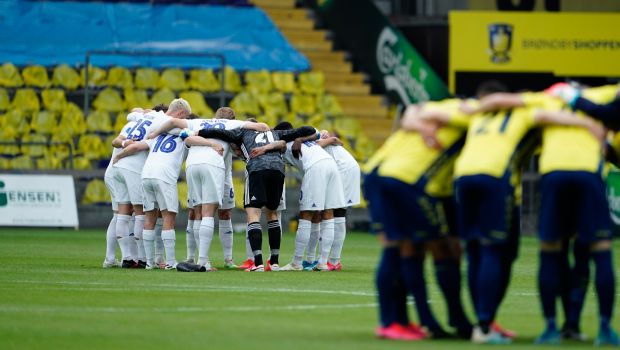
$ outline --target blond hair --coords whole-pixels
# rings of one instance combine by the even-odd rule
[[[179,99],[175,99],[169,104],[168,108],[168,112],[175,112],[179,110],[184,111],[186,116],[191,114],[192,112],[191,108],[189,104],[186,100],[182,98],[177,98]]]
[[[229,107],[219,107],[215,113],[215,118],[226,119],[235,119],[235,113],[233,109]]]

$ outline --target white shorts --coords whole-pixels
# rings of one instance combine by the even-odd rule
[[[350,207],[355,206],[360,204],[361,200],[361,178],[361,174],[359,166],[352,167],[339,172],[343,184],[343,188],[345,203],[345,207]]]
[[[345,207],[345,201],[343,191],[343,186],[337,166],[333,159],[325,159],[317,162],[306,171],[302,180],[300,198],[300,211],[318,211],[328,209],[335,209]]]
[[[282,194],[279,205],[277,209],[277,211],[282,211],[286,210],[286,185],[284,185],[283,188]]]
[[[179,204],[178,199],[177,184],[169,184],[161,180],[148,178],[142,180],[144,195],[144,211],[151,211],[157,208],[161,210],[166,210],[170,212],[178,213],[178,208]]]
[[[231,209],[235,207],[235,196],[232,177],[232,173],[228,172],[225,176],[223,195],[221,201],[221,205],[219,209],[225,210],[227,209]]]
[[[114,171],[115,173],[115,168],[113,167],[108,167],[104,175],[104,182],[110,194],[111,198],[112,210],[117,212],[118,208],[118,204],[117,197],[114,186],[115,185],[113,177]]]
[[[114,190],[117,203],[122,204],[126,204],[130,203],[134,205],[143,205],[142,179],[140,174],[121,168],[114,168],[112,180],[112,187]]]
[[[191,207],[204,204],[212,204],[216,203],[220,206],[223,194],[224,180],[224,169],[208,164],[195,164],[189,166],[186,171],[188,187],[188,199]]]

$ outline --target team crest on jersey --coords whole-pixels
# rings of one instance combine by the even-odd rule
[[[492,62],[498,64],[508,63],[510,60],[510,52],[512,41],[513,31],[513,27],[511,24],[503,23],[496,23],[488,25],[489,39],[489,52]]]

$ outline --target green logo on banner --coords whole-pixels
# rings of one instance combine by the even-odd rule
[[[8,199],[7,195],[3,190],[5,186],[5,183],[2,181],[0,181],[0,207],[5,206],[8,204]]]
[[[620,172],[616,171],[612,171],[608,174],[607,181],[607,193],[608,201],[610,209],[610,214],[613,221],[616,226],[620,226]]]

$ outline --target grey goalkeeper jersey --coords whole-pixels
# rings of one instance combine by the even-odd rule
[[[255,148],[260,147],[279,140],[283,140],[289,142],[301,137],[305,137],[316,133],[316,129],[310,126],[304,126],[299,128],[290,130],[273,130],[265,132],[261,132],[244,129],[231,130],[211,129],[204,129],[199,131],[198,135],[205,138],[214,138],[222,140],[226,142],[233,143],[240,147],[247,161],[246,169],[248,173],[263,170],[276,170],[284,174],[285,170],[284,162],[280,152],[268,152],[256,158],[250,158],[251,151]]]

